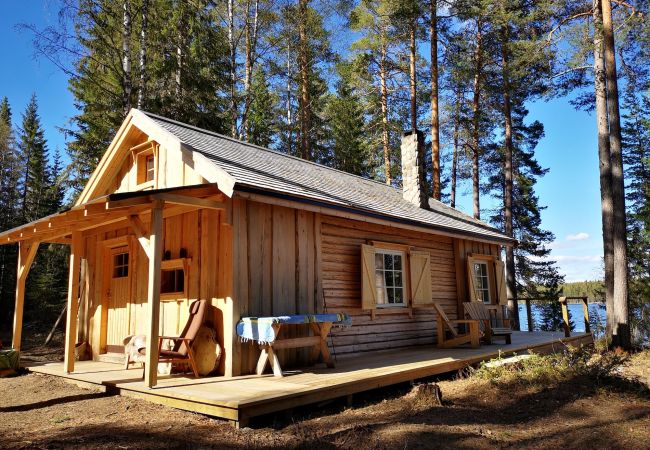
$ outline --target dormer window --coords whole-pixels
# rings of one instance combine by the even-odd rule
[[[154,181],[155,176],[154,155],[150,154],[145,156],[145,182]]]
[[[137,186],[139,190],[155,188],[156,179],[157,163],[156,158],[157,154],[155,144],[154,142],[147,142],[133,148],[134,158],[137,176]]]

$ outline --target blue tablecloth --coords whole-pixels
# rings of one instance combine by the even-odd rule
[[[254,340],[264,344],[272,343],[275,339],[275,333],[272,326],[274,324],[295,324],[318,323],[330,322],[337,326],[352,326],[352,319],[347,314],[339,313],[326,313],[324,314],[310,314],[283,316],[259,317],[246,317],[241,319],[236,326],[236,332],[242,341]]]

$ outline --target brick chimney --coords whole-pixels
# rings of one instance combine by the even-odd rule
[[[402,175],[403,189],[403,195],[404,199],[421,208],[429,209],[428,198],[428,190],[426,182],[426,172],[424,148],[424,137],[421,131],[416,130],[415,132],[409,131],[404,133],[401,143]]]

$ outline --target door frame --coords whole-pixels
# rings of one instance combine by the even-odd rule
[[[127,315],[130,328],[131,305],[133,294],[133,281],[136,277],[132,277],[133,271],[136,266],[135,261],[136,254],[132,235],[126,235],[101,241],[99,244],[102,261],[101,288],[101,314],[100,337],[100,354],[107,353],[108,310],[108,304],[113,265],[112,254],[113,250],[120,247],[127,247],[129,256],[128,275]]]

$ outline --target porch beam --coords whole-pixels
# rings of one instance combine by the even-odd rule
[[[146,237],[148,233],[146,233],[144,225],[139,216],[135,215],[130,215],[128,219],[131,226],[137,239],[144,251],[148,258],[151,258],[151,246],[149,238]]]
[[[206,198],[200,198],[184,195],[165,193],[151,195],[152,198],[174,204],[183,205],[195,206],[198,208],[221,210],[225,210],[225,202]]]
[[[28,274],[39,246],[39,242],[20,242],[18,255],[17,274],[16,299],[15,304],[13,330],[12,341],[13,350],[20,351],[21,345],[23,318],[25,290],[25,285]]]
[[[77,231],[72,233],[72,242],[69,263],[69,272],[67,302],[67,313],[65,341],[64,358],[64,369],[66,373],[74,373],[75,349],[77,337],[77,324],[80,272],[80,261],[83,254],[83,247],[84,241],[81,232]]]
[[[159,334],[161,277],[161,266],[163,247],[163,214],[164,202],[157,201],[152,204],[150,226],[150,238],[149,236],[150,250],[148,272],[147,309],[150,322],[147,338],[146,347],[145,384],[150,388],[156,387],[157,381],[158,354],[159,350],[158,346]]]

